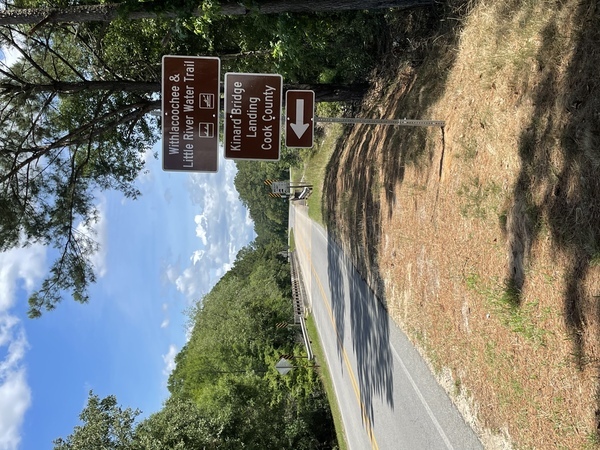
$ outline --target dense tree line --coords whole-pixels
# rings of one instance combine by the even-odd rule
[[[252,13],[265,14],[331,12],[354,10],[400,8],[405,9],[433,5],[434,0],[263,0],[242,2],[234,0],[208,1],[199,2],[194,0],[171,0],[151,1],[125,0],[94,4],[96,2],[82,1],[76,5],[59,2],[46,2],[41,4],[35,0],[19,0],[13,5],[0,12],[0,25],[7,25],[94,21],[107,22],[121,17],[129,20],[186,17],[203,17],[209,9],[215,14],[234,16]]]
[[[287,244],[288,208],[287,200],[270,197],[271,187],[265,184],[265,180],[289,180],[289,168],[297,158],[295,153],[284,148],[282,160],[278,162],[240,161],[236,163],[238,169],[235,179],[235,186],[243,203],[247,207],[254,222],[255,231],[257,235],[256,241],[260,246],[270,242],[275,242],[283,248]]]
[[[80,417],[82,423],[68,438],[55,440],[56,450],[101,448],[130,450],[199,449],[279,449],[283,448],[306,449],[336,448],[336,443],[328,403],[312,363],[300,357],[306,353],[296,338],[297,330],[286,325],[292,317],[289,269],[287,259],[279,256],[279,244],[261,246],[252,245],[240,251],[234,266],[203,299],[199,300],[188,312],[192,329],[190,339],[176,357],[176,367],[169,378],[168,387],[171,395],[160,411],[139,422],[135,422],[138,411],[119,407],[114,395],[101,399],[91,393],[86,407]],[[274,367],[282,355],[301,356],[293,359],[295,368],[285,376],[279,374]]]

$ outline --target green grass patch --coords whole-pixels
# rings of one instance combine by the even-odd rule
[[[322,197],[323,193],[323,183],[327,165],[336,145],[337,141],[342,133],[342,124],[328,124],[323,137],[315,146],[315,150],[305,162],[305,180],[313,184],[313,191],[308,200],[309,216],[318,223],[324,225],[322,210],[323,201]]]
[[[484,184],[477,176],[471,178],[467,183],[463,183],[457,192],[462,201],[461,208],[461,215],[466,218],[486,219],[490,213],[496,213],[498,209],[498,205],[500,201],[501,189],[500,185],[492,181]]]
[[[491,310],[500,317],[502,323],[513,332],[523,336],[534,345],[546,345],[546,335],[551,332],[539,326],[551,313],[549,308],[539,308],[539,301],[535,300],[524,303],[520,297],[520,292],[513,286],[508,283],[501,283],[496,280],[485,282],[477,273],[470,273],[465,280],[468,289],[477,293],[483,297]]]
[[[289,237],[288,244],[289,248],[288,251],[290,252],[294,252],[295,250],[295,241],[293,228],[290,228],[289,231]]]
[[[348,450],[341,413],[330,373],[327,365],[325,355],[319,337],[313,317],[308,315],[306,323],[316,361],[319,366],[319,374],[325,389],[332,413],[339,450]]]

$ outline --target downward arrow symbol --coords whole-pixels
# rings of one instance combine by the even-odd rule
[[[308,128],[310,124],[304,123],[304,99],[296,99],[296,119],[295,123],[291,123],[290,125],[292,129],[298,138],[301,138]]]

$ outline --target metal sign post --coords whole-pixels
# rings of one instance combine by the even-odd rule
[[[377,125],[413,126],[422,127],[445,127],[445,121],[429,120],[394,119],[374,119],[352,118],[338,118],[314,117],[315,122],[330,123],[358,124]]]

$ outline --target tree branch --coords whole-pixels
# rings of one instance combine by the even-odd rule
[[[52,143],[43,147],[24,149],[19,153],[32,153],[32,155],[14,166],[8,173],[0,178],[0,183],[4,183],[8,180],[16,175],[22,168],[36,160],[46,155],[51,151],[55,149],[72,145],[80,145],[85,140],[96,137],[109,129],[113,128],[136,118],[160,107],[161,101],[148,101],[125,106],[109,113],[86,124],[71,132]],[[133,111],[123,116],[110,121],[100,128],[96,128],[96,124],[100,122],[132,109]],[[86,133],[91,128],[96,131]]]
[[[10,38],[5,33],[0,33],[7,41],[11,43],[11,44],[36,70],[45,77],[54,82],[54,78],[49,75],[42,67],[37,64],[37,62],[30,57],[27,52],[25,52],[12,36],[12,29]]]

